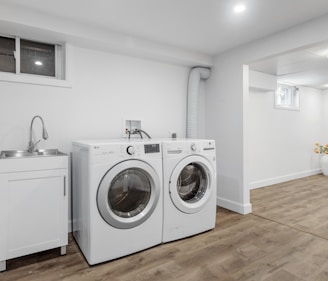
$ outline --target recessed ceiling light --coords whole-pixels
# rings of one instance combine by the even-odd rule
[[[36,65],[40,66],[44,64],[40,61],[35,61],[35,65]]]
[[[246,10],[246,6],[243,4],[237,4],[239,5],[235,5],[233,9],[235,13],[241,13],[245,11]]]

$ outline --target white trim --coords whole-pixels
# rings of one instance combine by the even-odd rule
[[[276,106],[275,104],[274,108],[280,110],[278,109],[285,110],[296,111],[300,111],[300,108],[286,107],[280,106]]]
[[[55,75],[56,79],[63,79],[63,74],[62,76],[63,68],[62,61],[63,63],[62,56],[62,46],[57,44],[54,45],[55,49]]]
[[[225,198],[219,197],[217,197],[217,206],[219,206],[244,215],[248,214],[252,212],[252,205],[251,203],[245,204],[241,204],[237,202]]]
[[[16,74],[19,74],[20,72],[20,63],[21,59],[20,52],[20,39],[21,38],[17,37],[13,39],[15,39],[15,53],[14,58],[15,56],[15,62]]]
[[[71,64],[71,45],[67,43],[62,43],[61,46],[62,71],[61,76],[62,74],[62,79],[66,81],[70,81],[70,77],[69,74],[70,74],[69,70],[72,69]]]
[[[300,172],[277,177],[273,178],[270,178],[262,180],[252,182],[249,184],[249,188],[250,190],[253,189],[261,188],[267,186],[284,182],[297,179],[306,177],[308,176],[320,174],[322,172],[320,168],[319,168],[317,169],[316,169]]]
[[[0,72],[0,81],[7,82],[17,83],[30,84],[46,86],[60,87],[65,88],[72,88],[72,86],[70,82],[66,80],[62,80],[34,75],[14,74],[12,73]]]
[[[249,95],[250,97],[249,90],[250,74],[248,65],[243,65],[242,75],[243,77],[243,90],[242,88],[243,96],[243,103],[242,107],[243,113],[242,112],[243,122],[243,130],[242,128],[243,134],[243,143],[242,141],[243,149],[243,155],[242,159],[243,163],[243,181],[242,192],[243,198],[242,200],[243,204],[241,210],[242,214],[250,213],[252,208],[250,202],[250,192],[248,186],[249,180],[250,158],[248,146],[250,141],[249,130],[245,129],[249,127]]]

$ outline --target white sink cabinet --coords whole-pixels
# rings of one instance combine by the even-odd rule
[[[9,159],[0,159],[0,271],[6,270],[6,260],[38,252],[57,247],[61,247],[61,255],[66,254],[66,246],[68,242],[68,173],[68,155],[62,155],[60,156],[32,157]]]

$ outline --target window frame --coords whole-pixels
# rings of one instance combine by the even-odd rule
[[[69,49],[69,45],[65,43],[55,43],[47,41],[42,40],[38,40],[17,36],[0,34],[0,37],[11,38],[15,40],[15,51],[14,53],[16,69],[16,73],[10,72],[0,71],[0,81],[19,83],[41,85],[58,87],[71,88],[72,87],[68,80],[68,60],[67,60]],[[39,43],[50,44],[55,46],[55,76],[37,75],[38,74],[22,73],[20,71],[20,40],[22,39],[27,40]]]
[[[299,87],[281,82],[280,83],[278,82],[276,91],[274,91],[274,108],[277,109],[289,110],[296,111],[300,111],[301,105],[300,107],[300,102],[301,98],[300,95],[300,91]],[[281,88],[287,88],[290,90],[291,94],[291,105],[284,105],[278,104],[278,90],[279,86]],[[297,92],[297,96],[296,98],[296,94]]]

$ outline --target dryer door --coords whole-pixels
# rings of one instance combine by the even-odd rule
[[[145,162],[138,160],[128,160],[119,163],[107,172],[100,183],[97,194],[97,206],[102,217],[106,222],[114,227],[122,229],[132,228],[144,222],[153,212],[158,202],[161,187],[159,177],[153,168]]]
[[[210,196],[214,196],[213,189],[214,171],[211,164],[207,159],[200,156],[189,156],[180,161],[174,169],[171,175],[169,190],[172,202],[179,210],[185,213],[195,213],[200,211],[205,206],[208,201]]]

